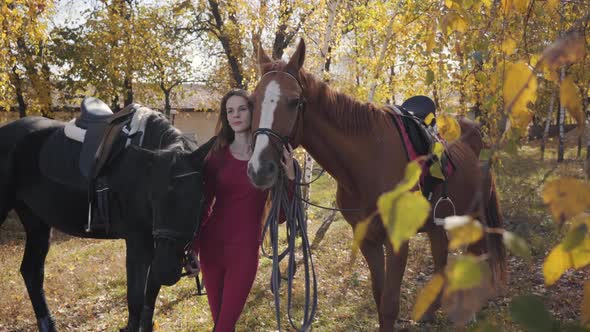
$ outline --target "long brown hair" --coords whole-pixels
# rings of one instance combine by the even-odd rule
[[[250,113],[252,113],[253,105],[250,100],[248,92],[242,89],[232,89],[223,96],[221,100],[220,106],[220,110],[218,119],[215,131],[217,138],[215,143],[212,148],[212,151],[218,151],[224,148],[230,144],[235,138],[235,134],[233,130],[229,124],[227,117],[227,106],[226,106],[228,99],[234,96],[239,96],[245,98],[247,102]]]

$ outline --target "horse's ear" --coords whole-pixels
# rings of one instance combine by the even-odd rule
[[[301,38],[296,50],[291,57],[287,66],[288,67],[293,69],[297,72],[302,68],[304,63],[306,50],[305,43],[303,38]]]
[[[202,145],[196,150],[191,153],[191,159],[194,165],[202,166],[203,162],[205,158],[208,154],[215,142],[216,142],[217,136],[213,136],[209,141]]]
[[[263,48],[261,43],[258,43],[258,51],[257,51],[260,76],[261,75],[263,74],[263,68],[265,64],[273,62],[272,61],[272,60],[266,53]]]

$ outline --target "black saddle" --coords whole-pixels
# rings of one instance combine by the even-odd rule
[[[411,159],[408,149],[413,149],[418,156],[428,155],[432,152],[433,146],[438,140],[436,132],[435,121],[435,103],[429,98],[425,96],[415,96],[408,99],[400,106],[386,106],[393,111],[392,119],[397,128],[404,143],[403,133],[405,132],[409,139],[411,147],[403,145],[409,160]],[[421,187],[423,195],[429,200],[431,200],[434,188],[439,185],[443,185],[443,190],[442,197],[447,198],[446,179],[447,175],[447,163],[453,168],[455,167],[446,152],[444,152],[440,161],[437,156],[432,155],[425,161],[425,165],[429,167],[434,163],[440,163],[444,179],[437,178],[429,174],[425,176]],[[425,120],[431,113],[434,119],[426,125]]]
[[[402,106],[387,106],[396,114],[400,115],[400,119],[411,142],[415,151],[419,155],[425,155],[429,153],[431,148],[435,141],[433,130],[435,123],[434,119],[427,126],[424,121],[429,114],[435,115],[435,104],[429,97],[423,96],[413,96],[402,103]],[[398,125],[397,121],[393,121]]]
[[[82,102],[80,115],[74,122],[77,126],[85,130],[84,142],[80,143],[66,136],[63,128],[56,131],[42,147],[39,163],[42,172],[52,180],[78,190],[84,190],[88,191],[89,207],[89,218],[86,228],[86,232],[99,231],[108,232],[112,215],[109,205],[110,198],[108,173],[103,170],[125,149],[128,137],[124,129],[131,122],[138,107],[137,103],[130,105],[117,113],[113,113],[106,104],[96,98],[86,97]]]
[[[402,103],[401,108],[410,114],[420,119],[424,122],[424,121],[429,114],[432,114],[435,118],[436,114],[436,107],[434,101],[426,96],[419,95],[411,97]],[[428,124],[428,126],[435,126],[435,120],[433,119],[431,123]]]
[[[96,124],[107,122],[109,118],[113,116],[114,114],[110,108],[103,102],[100,99],[92,97],[85,97],[81,104],[81,112],[79,116],[75,121],[76,126],[83,129],[87,129],[93,125]]]
[[[113,145],[117,139],[122,133],[124,126],[130,123],[137,108],[138,104],[132,104],[126,107],[118,113],[113,113],[105,103],[94,97],[86,97],[83,101],[81,107],[81,114],[75,121],[76,125],[81,128],[86,129],[86,132],[80,156],[80,170],[85,177],[90,178],[96,178],[110,157]]]

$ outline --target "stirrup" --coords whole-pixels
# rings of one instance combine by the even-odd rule
[[[442,226],[443,226],[445,222],[445,218],[437,218],[436,215],[437,208],[440,202],[443,201],[448,201],[451,205],[453,209],[453,215],[456,215],[456,211],[455,206],[451,199],[448,197],[440,197],[436,203],[433,210],[433,218],[435,225]]]

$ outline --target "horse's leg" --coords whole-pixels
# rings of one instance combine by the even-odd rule
[[[154,312],[155,304],[161,285],[155,281],[152,273],[148,272],[146,288],[145,289],[145,294],[144,303],[141,315],[140,326],[140,332],[152,332],[153,328],[153,316]]]
[[[427,230],[430,242],[431,251],[433,258],[435,274],[443,271],[447,263],[448,255],[448,243],[449,241],[446,232],[442,226],[431,225]],[[429,321],[434,319],[434,313],[440,308],[442,292],[425,313],[422,320]]]
[[[151,260],[152,242],[146,237],[136,236],[126,240],[126,248],[127,291],[128,307],[129,315],[127,328],[120,330],[125,331],[134,332],[139,331],[141,314],[144,302],[144,294],[149,265]]]
[[[380,328],[380,332],[390,332],[394,330],[394,326],[399,314],[401,285],[406,266],[408,254],[409,243],[405,242],[400,248],[399,252],[395,253],[392,245],[390,241],[385,240],[386,256],[385,287],[381,299],[381,310],[383,317],[383,323]]]
[[[370,272],[372,286],[372,290],[377,309],[379,320],[379,325],[383,326],[383,319],[381,309],[381,301],[385,272],[384,268],[385,266],[383,246],[382,244],[374,241],[364,240],[361,245],[360,249],[368,265]]]
[[[44,276],[44,263],[49,249],[50,241],[50,227],[39,218],[32,213],[29,208],[19,203],[16,209],[26,232],[26,241],[25,250],[21,266],[20,271],[25,283],[36,317],[39,330],[43,332],[55,331],[54,323],[49,311],[46,301],[43,288]]]

